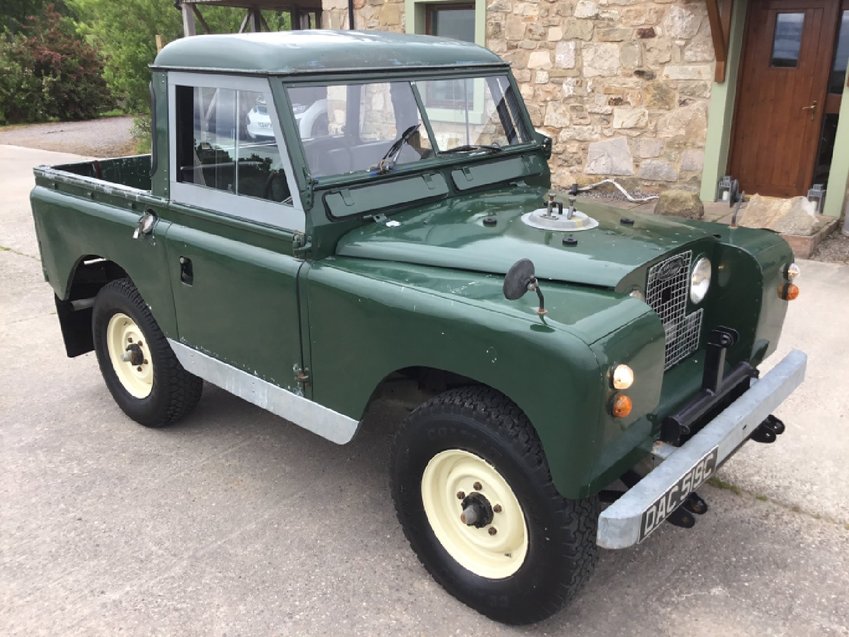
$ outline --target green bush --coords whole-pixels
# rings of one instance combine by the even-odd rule
[[[73,23],[59,13],[49,4],[41,15],[28,17],[20,32],[13,34],[7,31],[0,36],[0,121],[8,123],[40,121],[53,118],[68,120],[89,119],[113,107],[114,102],[103,78],[103,65],[96,51],[76,35]]]

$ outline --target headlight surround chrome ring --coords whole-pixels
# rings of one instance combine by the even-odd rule
[[[712,266],[710,260],[706,257],[700,257],[696,262],[691,272],[690,283],[690,299],[693,304],[698,304],[705,298],[710,286],[712,271]]]

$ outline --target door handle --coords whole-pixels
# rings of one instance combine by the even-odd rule
[[[179,258],[180,268],[180,281],[188,285],[193,285],[193,265],[191,259],[182,256]]]
[[[151,209],[147,209],[139,219],[136,227],[132,235],[132,239],[139,239],[140,236],[147,235],[151,233],[158,219],[157,214]]]
[[[802,107],[803,112],[804,110],[810,111],[810,117],[811,121],[814,121],[816,109],[818,104],[817,100],[813,100],[809,106]]]

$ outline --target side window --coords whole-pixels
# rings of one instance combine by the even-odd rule
[[[252,91],[200,86],[176,86],[177,162],[176,181],[242,196],[278,202],[290,202],[290,193],[266,98],[263,93]]]

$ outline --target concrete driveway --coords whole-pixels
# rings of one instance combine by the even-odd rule
[[[652,635],[849,635],[849,419],[847,415],[849,266],[802,262],[801,297],[791,307],[781,350],[798,347],[810,353],[808,382],[781,410],[789,431],[773,446],[750,444],[719,473],[726,487],[701,489],[712,510],[689,531],[665,525],[639,548],[603,553],[596,575],[568,609],[544,623],[518,629],[495,624],[456,601],[433,582],[410,551],[395,520],[387,483],[386,457],[393,426],[403,414],[382,406],[368,416],[361,436],[348,446],[335,446],[208,385],[199,408],[184,423],[167,430],[148,430],[129,421],[112,401],[101,381],[93,354],[66,359],[49,286],[42,279],[27,197],[33,164],[72,161],[72,156],[0,145],[0,479],[0,633],[4,635],[113,635],[117,633],[177,635]]]

